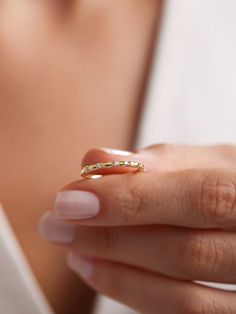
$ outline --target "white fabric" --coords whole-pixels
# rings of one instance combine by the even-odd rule
[[[10,227],[3,211],[0,206],[0,314],[52,314],[52,311],[46,301],[34,277],[26,260]]]
[[[141,126],[137,145],[142,146],[158,142],[193,143],[236,142],[236,126],[235,122],[236,106],[236,4],[236,0],[168,0],[166,8],[165,17],[161,34],[160,44],[155,64],[146,107]]]
[[[161,32],[161,36],[156,54],[147,100],[140,127],[136,147],[142,147],[157,143],[167,142],[193,144],[204,144],[236,142],[236,26],[236,0],[167,0]],[[101,297],[95,314],[131,314],[129,309],[119,308],[115,301],[113,310],[111,301]],[[235,290],[236,286],[231,285],[221,286],[226,288]]]

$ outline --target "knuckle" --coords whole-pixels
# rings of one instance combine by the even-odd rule
[[[196,292],[190,292],[187,297],[183,300],[182,305],[180,310],[180,314],[232,314],[232,313],[228,305],[223,300],[214,297],[209,294]]]
[[[213,239],[209,239],[205,234],[205,236],[197,234],[198,235],[193,235],[186,239],[185,243],[179,247],[178,258],[178,262],[179,270],[184,277],[202,276],[204,272],[204,274],[209,273],[216,272],[224,266],[229,264],[228,254],[228,250],[227,245],[225,245],[223,241],[218,241]]]
[[[157,151],[167,152],[172,149],[172,148],[174,145],[163,143],[158,144],[154,145],[155,149],[159,150]]]
[[[147,195],[147,191],[148,187],[147,187],[145,182],[142,180],[137,181],[130,176],[127,176],[125,183],[123,186],[122,199],[122,209],[126,223],[132,222],[133,223],[141,217],[144,212],[145,205],[146,201],[145,195]]]
[[[94,236],[95,241],[94,249],[101,255],[107,255],[112,251],[113,251],[118,240],[117,237],[117,233],[113,231],[113,229],[109,227],[99,227],[95,235]]]
[[[159,151],[157,152],[164,155],[173,155],[173,154],[178,152],[179,151],[184,147],[180,145],[171,144],[161,143],[163,144],[159,144],[155,145],[155,150]]]
[[[96,230],[95,228],[91,234],[90,229],[90,227],[84,226],[80,226],[80,228],[76,228],[75,238],[72,244],[73,249],[74,249],[81,254],[90,255],[91,252],[94,252],[94,248],[96,247],[96,243],[97,243],[96,237],[94,237],[94,232],[95,234]]]
[[[118,236],[116,232],[112,228],[108,227],[88,227],[80,226],[76,233],[76,240],[74,246],[78,252],[82,254],[99,256],[102,257],[109,256],[115,248],[118,241]]]
[[[206,261],[208,257],[208,243],[200,236],[190,236],[190,237],[186,239],[185,244],[179,247],[178,258],[178,263],[179,269],[183,276],[188,278],[189,277],[193,276],[193,274],[198,275],[201,270],[203,267],[203,270],[206,265]]]
[[[206,175],[200,181],[199,188],[197,189],[196,198],[197,198],[195,203],[197,207],[197,211],[200,215],[203,218],[207,221],[212,222],[216,224],[216,226],[223,223],[227,224],[231,220],[233,213],[234,215],[236,200],[236,189],[234,180],[228,175],[224,173],[216,172],[211,172]]]

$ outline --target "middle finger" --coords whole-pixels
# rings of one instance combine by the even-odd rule
[[[73,247],[82,255],[109,260],[138,267],[170,277],[186,280],[198,280],[228,283],[236,283],[236,234],[217,230],[195,230],[172,227],[158,226],[142,226],[140,227],[78,227],[74,241]]]
[[[50,213],[45,216],[41,224],[41,230],[44,238],[55,243],[64,243],[72,247],[81,255],[108,260],[137,267],[167,276],[185,280],[197,280],[230,283],[236,283],[236,235],[232,232],[228,232],[217,230],[193,230],[184,228],[161,226],[143,226],[121,227],[89,227],[81,226],[77,227],[74,225],[66,223],[57,219],[54,214]]]

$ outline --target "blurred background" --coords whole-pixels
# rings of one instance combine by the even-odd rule
[[[0,8],[0,201],[23,251],[46,297],[57,314],[92,313],[96,295],[66,268],[65,253],[61,248],[54,247],[40,239],[37,230],[38,220],[44,212],[52,210],[56,193],[67,183],[79,178],[82,155],[92,147],[111,147],[128,150],[135,147],[164,142],[206,144],[217,142],[235,142],[235,116],[236,46],[235,42],[236,22],[236,2],[232,0],[45,0],[38,1],[24,0],[1,0]],[[112,313],[108,306],[108,314]]]

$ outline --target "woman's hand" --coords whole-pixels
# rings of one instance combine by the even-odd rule
[[[142,173],[111,174],[95,180],[81,180],[68,185],[58,196],[56,202],[56,215],[52,213],[44,216],[40,226],[41,232],[46,239],[67,246],[70,252],[68,258],[69,265],[75,271],[94,289],[132,307],[142,313],[208,313],[236,313],[236,293],[203,286],[192,281],[197,280],[236,284],[236,172],[235,168],[236,148],[227,146],[207,147],[195,147],[155,145],[131,154],[105,150],[91,150],[84,156],[83,165],[110,160],[132,160],[143,161],[147,170]]]

